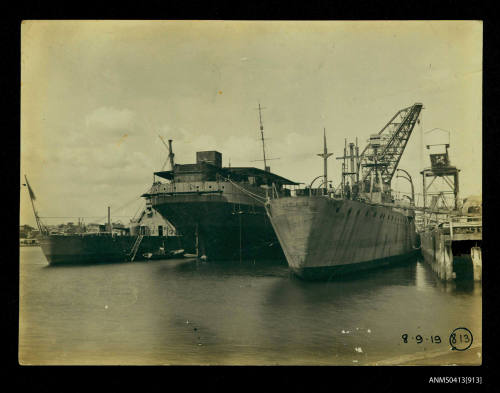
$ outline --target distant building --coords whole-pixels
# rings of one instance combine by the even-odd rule
[[[86,232],[89,233],[99,233],[101,225],[96,223],[88,223],[90,224],[86,224]]]
[[[150,236],[177,236],[176,231],[172,224],[163,218],[156,210],[152,209],[151,204],[147,203],[145,208],[138,219],[132,220],[128,226],[120,222],[111,223],[113,236],[136,236],[140,234]],[[109,233],[108,224],[91,223],[85,224],[81,220],[76,224],[72,222],[58,224],[46,225],[45,227],[50,235],[96,234],[103,233]],[[28,225],[20,225],[20,238],[23,239],[35,238],[39,235],[39,231]]]
[[[35,229],[29,225],[21,225],[19,230],[20,234],[20,238],[26,239],[28,238],[32,238],[33,236],[33,234],[32,234]]]
[[[115,235],[123,236],[131,234],[130,233],[130,228],[129,228],[124,225],[120,223],[113,223],[111,224],[112,228],[112,234]]]
[[[482,197],[480,196],[469,196],[463,200],[462,209],[462,213],[467,215],[482,215]]]

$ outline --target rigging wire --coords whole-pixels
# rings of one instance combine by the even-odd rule
[[[265,203],[266,199],[266,198],[263,197],[249,191],[235,183],[229,178],[224,178],[226,177],[220,176],[229,182],[238,189],[244,193],[245,193],[254,199],[261,203]]]
[[[106,219],[108,215],[103,215],[105,216],[47,216],[39,217],[44,219],[59,218],[93,218],[97,220],[95,221],[101,221]],[[113,209],[113,213],[117,213],[141,199],[141,196],[137,196],[139,197],[134,197],[134,199],[128,201],[123,204],[115,209]],[[112,215],[115,217],[120,217],[122,218],[131,217],[131,215],[120,216],[115,214]],[[148,187],[145,192],[141,193],[141,195],[148,191],[150,188]]]
[[[132,218],[132,220],[134,220],[141,209],[144,209],[144,204],[141,204]]]

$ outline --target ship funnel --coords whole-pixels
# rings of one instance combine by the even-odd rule
[[[172,149],[172,139],[170,139],[168,140],[169,146],[169,157],[171,169],[173,172],[174,168],[174,156],[175,156]]]
[[[112,233],[111,220],[110,210],[110,206],[108,206],[108,230],[111,234]]]

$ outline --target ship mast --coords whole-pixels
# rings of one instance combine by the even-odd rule
[[[262,147],[263,152],[264,170],[268,172],[268,168],[266,158],[265,150],[264,133],[264,129],[262,121],[261,110],[262,109],[259,102],[258,106],[259,114],[260,129],[261,133]]]
[[[43,227],[42,225],[36,209],[35,207],[34,200],[36,200],[35,194],[34,193],[30,186],[26,175],[24,175],[26,183],[25,185],[26,185],[28,189],[29,195],[33,210],[38,229],[40,234],[43,234]]]
[[[327,169],[327,159],[334,153],[328,153],[327,149],[326,130],[324,127],[324,149],[322,154],[316,154],[319,156],[323,158],[324,163],[324,167],[323,182],[324,186],[325,194],[327,193],[327,186],[328,182]]]
[[[264,169],[266,172],[270,172],[270,168],[267,164],[267,162],[271,160],[276,160],[280,158],[266,158],[265,146],[264,129],[263,125],[262,120],[261,110],[266,108],[260,106],[260,102],[257,109],[259,110],[259,117],[260,127],[262,146],[263,156],[263,160],[252,160],[255,161],[263,161],[264,163]]]

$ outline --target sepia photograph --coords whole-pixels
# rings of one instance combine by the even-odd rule
[[[21,150],[19,181],[19,365],[56,365],[427,366],[482,366],[482,138],[483,22],[478,20],[344,21],[132,20],[24,20],[21,24]],[[471,384],[483,383],[471,374]]]

